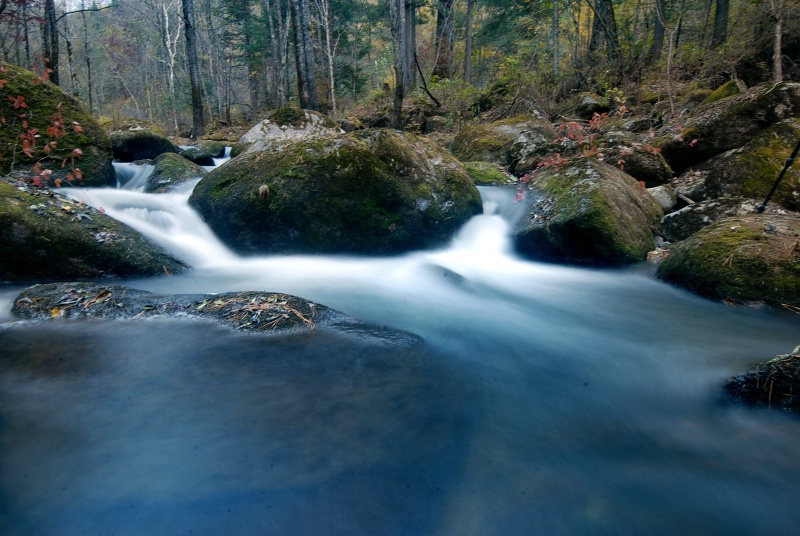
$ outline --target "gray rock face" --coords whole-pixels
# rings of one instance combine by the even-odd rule
[[[300,140],[307,140],[334,136],[343,132],[333,121],[318,112],[289,108],[285,108],[276,112],[271,116],[252,127],[234,146],[232,152],[232,156],[261,151],[275,151],[284,145]]]
[[[663,213],[651,196],[633,178],[614,167],[594,159],[581,159],[569,164],[565,168],[541,170],[535,174],[531,183],[529,216],[515,228],[515,243],[520,252],[533,259],[597,266],[619,265],[644,260],[647,254],[654,246],[654,236]]]
[[[175,153],[164,153],[152,161],[154,168],[147,180],[145,191],[151,193],[161,193],[170,191],[185,181],[199,178],[204,176],[207,172],[204,168]]]
[[[470,217],[482,211],[480,195],[463,166],[437,144],[423,138],[390,130],[377,129],[360,131],[332,138],[298,140],[284,146],[279,152],[261,151],[241,155],[209,173],[195,188],[190,201],[220,238],[232,248],[244,253],[267,252],[389,254],[444,244]]]
[[[666,215],[661,221],[661,233],[665,240],[672,242],[677,242],[688,238],[703,228],[713,224],[722,219],[734,216],[743,216],[756,213],[762,201],[754,199],[738,198],[719,198],[692,204],[672,213]],[[789,212],[773,203],[769,203],[765,214],[788,214]]]

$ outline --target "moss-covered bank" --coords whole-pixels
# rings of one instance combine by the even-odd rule
[[[0,134],[0,172],[7,173],[13,170],[28,170],[37,162],[53,173],[51,177],[65,179],[71,171],[75,149],[80,149],[81,155],[74,159],[74,165],[82,174],[82,179],[74,179],[75,185],[105,186],[115,184],[115,177],[112,162],[111,142],[106,132],[76,100],[51,83],[44,81],[31,72],[5,63],[0,63],[0,79],[3,83],[0,87],[0,117],[4,118]],[[29,157],[23,152],[21,135],[27,135],[34,131],[37,137]],[[51,144],[48,152],[43,148],[47,144]],[[58,127],[59,136],[55,133],[54,127]],[[66,158],[66,166],[61,167]]]

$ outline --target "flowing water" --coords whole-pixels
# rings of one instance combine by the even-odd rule
[[[309,334],[265,337],[233,333],[204,323],[174,320],[7,323],[0,330],[0,533],[11,535],[494,535],[793,534],[799,525],[800,421],[774,412],[721,404],[720,383],[754,362],[788,352],[800,342],[800,318],[787,313],[739,309],[705,301],[656,280],[647,265],[623,270],[589,270],[527,262],[513,255],[508,237],[509,223],[517,216],[512,192],[484,188],[485,214],[472,219],[446,248],[390,258],[331,256],[268,256],[241,258],[223,247],[186,203],[190,187],[184,192],[152,196],[132,188],[71,192],[143,232],[194,266],[187,274],[128,282],[133,286],[162,293],[268,290],[292,293],[336,308],[367,322],[413,333],[422,343],[377,327],[353,333],[320,328]],[[0,320],[7,319],[13,290],[0,295]]]

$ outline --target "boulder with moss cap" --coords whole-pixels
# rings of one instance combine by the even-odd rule
[[[648,252],[654,248],[655,237],[663,212],[648,193],[633,178],[614,167],[592,158],[574,160],[563,168],[543,169],[534,174],[530,182],[525,201],[529,204],[527,217],[522,219],[513,230],[516,249],[531,259],[592,266],[614,266],[644,260]]]
[[[334,253],[389,254],[445,244],[469,218],[482,211],[480,194],[461,164],[437,145],[423,138],[390,130],[373,129],[332,137],[296,140],[285,145],[280,152],[258,151],[241,155],[206,175],[193,190],[190,201],[218,236],[236,251],[247,253]]]

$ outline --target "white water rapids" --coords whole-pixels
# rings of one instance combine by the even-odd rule
[[[513,190],[483,189],[485,213],[469,221],[446,247],[388,258],[271,255],[240,257],[221,244],[186,202],[190,192],[144,195],[128,182],[128,189],[74,190],[69,193],[139,230],[192,266],[186,274],[125,282],[135,287],[166,294],[250,290],[286,292],[317,301],[371,323],[405,330],[423,338],[422,347],[383,346],[319,330],[306,336],[257,337],[234,334],[202,324],[171,321],[49,323],[0,329],[0,533],[66,536],[81,534],[336,535],[340,534],[476,536],[550,534],[790,534],[800,525],[797,502],[799,422],[780,414],[720,404],[719,387],[728,376],[800,344],[799,318],[784,312],[737,309],[704,300],[656,280],[647,265],[618,270],[590,270],[525,261],[513,253],[508,233],[517,209]]]

